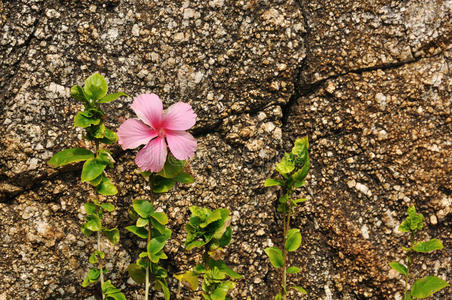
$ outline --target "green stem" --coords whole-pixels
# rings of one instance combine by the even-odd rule
[[[287,214],[285,208],[283,211],[283,264],[283,268],[282,289],[283,287],[282,294],[282,298],[285,300],[287,299],[286,290],[287,292],[287,257],[288,253],[285,247],[288,232],[290,228],[291,207],[293,187],[289,188],[289,195],[287,205]]]
[[[151,262],[148,258],[149,263],[146,269],[145,288],[145,295],[144,300],[148,300],[149,294],[149,289],[150,285],[149,278],[150,266]],[[151,237],[151,226],[150,217],[149,219],[148,228],[147,245],[150,243]]]
[[[100,257],[99,256],[98,265],[100,271],[100,275],[101,287],[102,299],[105,299],[105,296],[103,292],[104,278],[103,274],[103,270],[102,261]],[[101,246],[100,231],[97,231],[97,249],[100,253],[101,251]]]
[[[407,263],[407,273],[405,276],[405,284],[404,299],[406,299],[408,292],[408,287],[409,281],[411,277],[410,270],[410,268],[412,264],[411,250],[409,250],[406,255]],[[413,231],[411,231],[411,236],[409,245],[410,243],[410,248],[414,246],[415,242],[415,232]]]

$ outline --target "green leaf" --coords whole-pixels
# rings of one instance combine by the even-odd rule
[[[109,203],[103,203],[100,205],[103,210],[109,212],[115,211],[114,210],[115,208],[113,204]]]
[[[413,285],[411,289],[411,296],[414,298],[418,298],[420,299],[425,298],[430,296],[436,292],[444,288],[449,286],[449,284],[445,281],[438,277],[434,276],[428,276],[417,280]]]
[[[101,121],[101,119],[96,117],[87,117],[85,116],[85,112],[78,112],[74,118],[74,124],[76,127],[85,128],[86,128],[92,125],[99,125]]]
[[[84,233],[84,235],[89,237],[90,236],[92,235],[93,231],[90,230],[86,228],[86,223],[84,223],[81,227],[81,231],[83,235]]]
[[[180,274],[178,274],[174,275],[175,278],[180,281],[187,285],[192,291],[196,291],[198,289],[199,285],[199,280],[197,275],[195,275],[195,273],[191,271],[187,271],[187,272]]]
[[[399,227],[399,231],[404,232],[409,232],[419,230],[423,228],[423,226],[424,216],[421,214],[416,212],[414,205],[408,208],[408,216],[402,223]]]
[[[301,199],[297,199],[292,201],[292,204],[296,205],[295,206],[299,204],[299,203],[303,203],[307,201],[309,199],[303,198]]]
[[[157,175],[152,177],[152,191],[156,193],[163,193],[168,191],[175,185],[175,181],[172,179],[166,178]]]
[[[443,245],[440,239],[431,239],[431,240],[423,242],[420,242],[416,244],[412,247],[413,250],[417,252],[426,253],[432,252],[434,251],[443,249]]]
[[[303,294],[307,294],[307,291],[303,288],[299,286],[291,286],[290,288],[297,290],[299,293]]]
[[[100,175],[94,179],[88,182],[92,185],[95,186],[97,186],[102,182],[103,174]]]
[[[265,187],[278,186],[282,186],[283,184],[283,182],[279,180],[271,178],[269,178],[265,180],[264,185]]]
[[[99,149],[97,155],[96,159],[99,161],[103,162],[111,167],[113,166],[115,161],[112,156],[110,151],[109,151],[105,149]]]
[[[221,282],[210,295],[211,299],[214,300],[225,300],[225,298],[229,290],[233,288],[235,285],[235,283],[231,281],[227,281],[225,282]]]
[[[106,81],[104,77],[98,73],[96,73],[90,76],[85,80],[84,87],[85,92],[91,99],[96,100],[103,98],[107,93],[108,89],[108,86]]]
[[[150,201],[144,200],[134,200],[133,203],[133,208],[137,214],[141,217],[146,219],[151,216],[154,211],[154,208]]]
[[[96,268],[91,268],[93,269],[90,269],[85,277],[85,278],[82,284],[83,287],[87,287],[88,285],[97,281],[100,275],[100,270]]]
[[[209,214],[208,215],[204,222],[199,225],[202,228],[204,228],[210,224],[216,221],[221,219],[221,213],[220,209],[216,209],[216,210],[212,212]]]
[[[90,159],[94,157],[94,154],[90,151],[86,149],[80,148],[73,148],[69,149],[66,149],[59,152],[54,155],[48,162],[49,165],[55,168],[64,165],[76,162],[83,161]]]
[[[170,298],[170,293],[166,280],[165,281],[157,280],[157,283],[161,285],[160,286],[164,294],[164,296],[165,300],[169,300]]]
[[[183,172],[181,172],[172,179],[178,183],[191,184],[194,182],[194,178],[190,174]]]
[[[276,296],[275,294],[274,300],[281,300],[282,298],[281,299],[281,295],[279,292]]]
[[[118,137],[116,133],[113,131],[107,128],[105,128],[104,131],[104,137],[100,139],[101,142],[105,144],[113,144],[117,142],[118,141]]]
[[[222,260],[215,260],[211,258],[210,258],[208,262],[210,269],[214,269],[215,267],[222,272],[229,276],[230,278],[235,279],[241,279],[243,276],[237,273],[226,265],[226,263]]]
[[[119,230],[116,228],[112,228],[114,229],[103,229],[103,232],[104,234],[111,243],[116,244],[119,242],[120,238]]]
[[[79,101],[84,103],[88,103],[88,100],[83,90],[79,85],[76,85],[72,87],[70,93],[73,98]]]
[[[144,219],[140,217],[140,218],[137,219],[136,226],[139,227],[144,227],[148,225],[149,221],[149,219]]]
[[[118,193],[118,191],[116,187],[113,183],[112,180],[104,176],[102,178],[101,184],[98,185],[97,190],[98,193],[104,195],[114,195]]]
[[[294,146],[292,149],[292,154],[296,155],[297,156],[302,156],[305,152],[306,154],[308,147],[309,149],[309,143],[308,138],[306,135],[305,137],[296,139]]]
[[[96,103],[108,103],[113,101],[117,99],[122,96],[124,96],[128,97],[128,95],[122,92],[117,92],[105,96]]]
[[[89,230],[94,232],[99,231],[102,229],[101,222],[100,218],[96,215],[88,215],[86,218],[87,222],[85,224],[85,228]]]
[[[90,255],[89,259],[89,263],[94,264],[98,262],[98,261],[96,253],[94,253]]]
[[[82,182],[85,182],[90,181],[101,175],[106,167],[106,163],[95,158],[91,158],[86,161],[83,166],[81,177]]]
[[[288,268],[287,271],[288,274],[295,274],[301,272],[301,269],[300,268],[295,266],[292,266]]]
[[[305,163],[301,169],[295,172],[292,176],[292,177],[295,182],[297,186],[301,186],[304,181],[304,180],[306,177],[310,168],[310,161],[308,155],[305,162]]]
[[[92,215],[97,216],[97,207],[94,203],[88,202],[87,201],[84,205],[85,210],[88,215]]]
[[[150,259],[161,250],[162,250],[165,245],[166,241],[164,238],[165,237],[159,237],[155,238],[152,238],[148,244],[147,245],[147,251]]]
[[[220,247],[224,247],[228,245],[230,242],[232,238],[232,230],[230,226],[229,225],[223,235],[219,241],[219,245]]]
[[[161,224],[164,225],[168,223],[168,218],[166,214],[162,212],[153,212],[152,214],[151,212],[151,217]]]
[[[290,252],[295,251],[298,249],[301,244],[302,237],[299,229],[290,229],[287,235],[287,239],[285,245],[285,249]]]
[[[135,264],[130,264],[128,267],[128,272],[130,276],[136,283],[141,284],[145,283],[146,274],[146,270],[142,266]]]
[[[177,160],[174,156],[170,155],[168,155],[163,168],[160,172],[157,173],[159,176],[170,179],[174,178],[177,175],[182,172],[186,162],[184,161]]]
[[[390,267],[396,271],[403,275],[407,275],[408,273],[407,267],[402,264],[395,261],[394,261],[390,263],[389,262]]]
[[[272,265],[276,268],[278,268],[283,267],[284,261],[283,253],[279,248],[273,247],[269,247],[263,250],[265,251],[265,252],[268,256]]]
[[[147,238],[148,232],[145,228],[134,226],[136,225],[133,225],[125,227],[125,229],[133,233],[139,237],[145,239]]]
[[[105,296],[106,296],[106,300],[126,300],[125,295],[117,288],[112,285],[110,280],[107,280],[102,286],[102,290]]]
[[[277,163],[276,166],[276,171],[282,175],[288,174],[289,173],[293,171],[295,167],[295,164],[293,155],[289,153],[285,153],[284,157],[282,158],[281,162]]]

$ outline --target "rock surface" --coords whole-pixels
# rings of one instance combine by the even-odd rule
[[[84,299],[97,292],[94,288],[81,288],[80,283],[89,267],[88,256],[96,241],[80,234],[79,227],[84,218],[83,202],[94,194],[90,187],[79,182],[80,164],[54,171],[45,163],[55,152],[71,146],[92,146],[82,140],[82,132],[73,129],[73,116],[82,106],[69,98],[69,89],[97,70],[105,75],[112,91],[121,90],[132,96],[151,91],[161,96],[165,107],[177,101],[189,102],[199,116],[194,132],[199,146],[190,166],[196,182],[190,186],[181,186],[154,200],[170,217],[174,236],[167,249],[167,266],[171,274],[190,268],[199,255],[183,251],[184,227],[191,205],[229,208],[233,216],[233,242],[228,248],[227,262],[245,276],[233,293],[234,299],[271,299],[277,290],[279,274],[270,266],[263,251],[268,245],[281,243],[280,220],[275,210],[276,190],[263,187],[263,181],[272,174],[274,165],[297,137],[308,134],[312,165],[306,189],[299,192],[311,200],[298,212],[293,224],[302,230],[303,240],[301,249],[293,255],[293,263],[302,266],[303,274],[291,277],[291,281],[307,288],[311,299],[383,299],[399,295],[402,288],[400,278],[389,271],[388,262],[401,257],[400,243],[407,238],[396,231],[408,206],[413,204],[425,215],[427,224],[422,238],[435,237],[443,240],[446,250],[416,259],[415,270],[420,275],[438,275],[450,281],[452,236],[451,229],[452,119],[451,115],[452,1],[319,1],[230,1],[226,0],[169,1],[43,1],[0,1],[0,220],[0,246],[0,299]],[[147,182],[139,175],[133,162],[135,152],[113,147],[117,168],[109,173],[120,188],[118,195],[101,199],[112,202],[119,208],[105,220],[121,228],[130,225],[126,210],[133,199],[150,197]],[[142,287],[129,282],[126,266],[136,258],[140,245],[133,236],[121,229],[121,243],[113,246],[106,243],[108,278],[121,287],[131,300],[142,293]],[[122,98],[107,106],[109,127],[117,128],[120,118],[134,116],[129,108],[132,98]],[[442,299],[451,292],[450,288],[438,293],[435,299]],[[177,283],[170,278],[170,289],[177,290]]]

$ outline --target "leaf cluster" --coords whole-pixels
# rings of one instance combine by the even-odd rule
[[[89,140],[96,140],[106,144],[112,144],[117,142],[118,138],[115,132],[105,127],[104,120],[104,113],[99,104],[112,102],[113,101],[122,96],[127,96],[124,92],[119,92],[107,95],[108,87],[107,83],[104,77],[97,72],[86,79],[83,88],[77,84],[71,88],[71,96],[84,104],[84,111],[77,113],[74,119],[74,126],[86,129],[86,138]]]
[[[149,268],[151,276],[153,279],[154,289],[163,291],[166,300],[170,295],[167,282],[167,271],[158,265],[160,259],[166,259],[168,258],[163,249],[165,245],[171,236],[172,231],[165,226],[168,222],[168,218],[165,213],[155,211],[152,203],[146,200],[134,200],[129,215],[136,220],[136,224],[125,228],[142,239],[147,239],[146,251],[140,253],[138,258],[135,264],[130,264],[128,268],[129,274],[134,281],[138,283],[145,283],[146,273],[146,269]]]
[[[202,247],[206,250],[203,259],[204,264],[197,264],[192,270],[173,276],[194,291],[198,290],[201,281],[201,289],[204,300],[221,300],[228,299],[227,294],[237,284],[230,279],[240,279],[243,277],[227,266],[223,260],[215,258],[219,252],[223,251],[223,247],[227,246],[230,242],[232,237],[232,230],[230,226],[231,219],[229,210],[225,209],[217,209],[213,211],[209,209],[193,206],[190,209],[192,216],[186,225],[187,237],[185,244],[186,249],[190,250],[197,247]]]
[[[419,299],[427,298],[436,292],[450,285],[441,278],[434,276],[428,276],[417,280],[414,283],[404,296],[404,300]],[[402,232],[410,232],[412,237],[414,238],[415,232],[422,229],[424,224],[424,217],[421,213],[417,213],[415,207],[412,206],[407,209],[408,216],[401,224],[398,229]],[[403,250],[406,251],[407,259],[410,263],[411,260],[410,253],[414,252],[423,253],[428,253],[443,249],[443,245],[440,239],[429,239],[431,240],[418,242],[412,241],[410,247],[402,247]],[[409,266],[396,261],[389,263],[390,267],[399,273],[405,276],[407,280],[411,277]]]
[[[280,162],[276,164],[275,169],[280,174],[279,178],[268,178],[263,185],[267,187],[276,186],[280,186],[283,190],[283,196],[279,198],[279,202],[278,211],[287,213],[290,207],[295,206],[308,200],[306,199],[292,199],[291,194],[294,189],[305,185],[305,179],[310,168],[310,162],[308,150],[309,146],[309,142],[307,136],[296,140],[290,153],[286,152]]]
[[[155,174],[149,171],[141,172],[143,177],[150,180],[153,193],[163,193],[167,192],[174,187],[176,183],[181,183],[190,184],[194,182],[193,176],[183,171],[187,162],[178,160],[171,155],[168,155],[163,168],[161,171]]]
[[[109,203],[99,203],[96,198],[91,202],[87,202],[84,204],[85,210],[87,214],[86,218],[86,222],[81,226],[81,230],[83,234],[87,236],[91,236],[95,232],[100,231],[111,243],[116,244],[119,242],[120,238],[119,230],[115,227],[116,228],[107,228],[103,226],[101,220],[105,212],[112,212],[115,208],[113,204]],[[91,255],[90,260],[91,263],[96,263],[97,259],[91,258],[101,254],[96,252],[95,254]],[[103,258],[103,255],[99,258]]]
[[[207,208],[203,208],[195,206],[189,208],[192,214],[192,215],[185,227],[187,232],[187,238],[185,244],[186,249],[189,250],[207,245],[208,251],[215,251],[228,245],[232,237],[232,230],[230,226],[231,220],[230,211],[226,209],[217,209],[213,211]]]

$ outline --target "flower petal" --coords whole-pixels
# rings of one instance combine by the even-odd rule
[[[131,107],[134,111],[140,120],[141,120],[148,125],[156,129],[160,128],[161,120],[162,116],[163,108],[162,102],[158,96],[154,94],[142,94],[137,97],[134,101]]]
[[[197,142],[195,138],[191,134],[184,131],[171,131],[167,130],[166,133],[166,137],[168,145],[172,154],[179,160],[185,160],[193,156],[197,146]]]
[[[166,129],[173,130],[186,130],[190,128],[194,125],[196,121],[196,117],[197,117],[192,108],[188,103],[179,102],[170,106],[164,114],[162,123],[162,127]]]
[[[120,126],[117,133],[118,135],[118,142],[124,150],[126,149],[130,149],[138,147],[140,145],[148,143],[151,139],[157,136],[156,131],[152,129],[139,120],[137,119],[128,119]]]
[[[164,164],[166,160],[167,153],[167,149],[166,144],[164,138],[158,137],[151,141],[142,149],[138,153],[136,157],[135,162],[140,168],[143,171],[160,172],[163,168]]]

